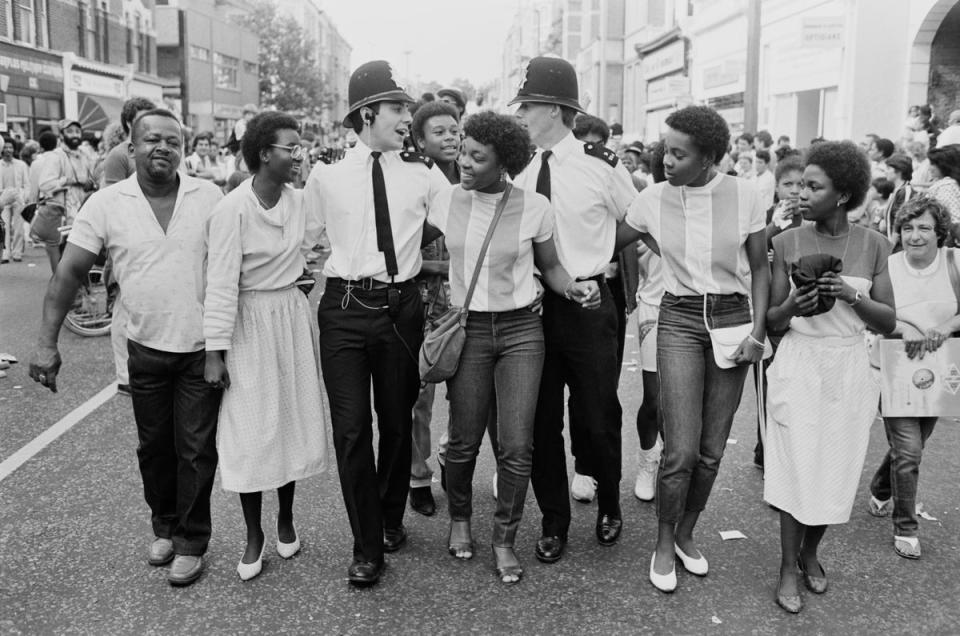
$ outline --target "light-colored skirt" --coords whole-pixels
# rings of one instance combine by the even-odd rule
[[[848,522],[855,499],[869,441],[870,427],[876,416],[879,397],[879,384],[870,370],[866,348],[862,336],[846,338],[814,338],[789,331],[783,339],[768,372],[766,439],[764,449],[764,499],[770,504],[789,513],[799,522],[806,525],[838,524]]]
[[[222,486],[227,491],[246,493],[273,489],[324,471],[326,466],[326,427],[321,395],[316,337],[311,330],[309,305],[303,293],[294,287],[275,291],[252,291],[239,293],[236,325],[230,350],[226,352],[226,365],[230,378],[230,388],[224,392],[220,410],[217,439]]]

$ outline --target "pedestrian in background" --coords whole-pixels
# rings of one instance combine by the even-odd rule
[[[18,263],[22,260],[25,244],[24,228],[25,224],[21,212],[26,204],[30,189],[29,168],[25,162],[15,157],[15,145],[12,139],[3,139],[0,151],[0,214],[6,229],[0,262],[7,263],[11,260]]]
[[[879,397],[879,384],[870,370],[862,333],[865,327],[885,335],[895,324],[893,296],[887,265],[889,245],[880,235],[848,221],[847,212],[861,205],[872,179],[866,155],[850,141],[819,143],[807,150],[800,201],[803,217],[815,223],[788,230],[774,239],[773,277],[768,321],[772,331],[786,330],[768,374],[768,417],[765,453],[764,499],[780,511],[781,555],[776,601],[786,612],[797,613],[804,606],[796,583],[800,572],[809,590],[820,595],[827,590],[827,576],[818,558],[818,549],[828,525],[846,523],[852,509]]]
[[[209,221],[207,238],[208,256],[204,319],[207,383],[225,388],[220,410],[217,440],[223,489],[239,494],[247,534],[245,551],[236,569],[241,580],[248,580],[260,575],[267,540],[261,526],[262,491],[277,489],[278,504],[276,552],[283,558],[291,558],[302,545],[293,523],[293,504],[296,482],[325,470],[326,428],[320,393],[318,357],[310,324],[310,305],[296,284],[305,269],[305,256],[312,246],[303,244],[306,220],[301,191],[292,188],[303,154],[295,118],[273,111],[258,114],[249,121],[241,146],[246,163],[255,174],[225,197],[213,211]]]

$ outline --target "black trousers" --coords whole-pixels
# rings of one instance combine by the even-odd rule
[[[398,528],[402,523],[408,491],[411,454],[412,410],[419,392],[419,372],[415,358],[422,340],[423,310],[419,290],[414,282],[400,284],[400,296],[394,317],[389,314],[387,290],[347,290],[338,286],[328,286],[319,304],[318,314],[320,353],[324,381],[330,402],[333,437],[343,498],[354,538],[354,558],[366,561],[382,559],[383,528]],[[373,406],[377,415],[379,442],[375,459],[373,447],[371,399],[371,381],[373,390]]]
[[[570,432],[571,444],[571,452],[575,460],[575,472],[587,476],[593,476],[593,462],[590,451],[588,439],[584,438],[582,433],[586,426],[574,424],[574,421],[589,416],[577,408],[576,400],[571,397],[568,401],[568,411],[571,422]],[[617,276],[606,280],[617,314],[617,342],[618,350],[617,366],[618,382],[621,373],[624,354],[625,340],[628,318],[626,312],[626,300],[622,280]]]
[[[159,351],[128,339],[128,367],[132,402],[139,440],[137,452],[146,501],[151,510],[153,531],[157,537],[172,539],[176,554],[201,556],[206,550],[211,533],[210,499],[217,464],[216,433],[222,390],[210,387],[204,380],[205,352],[175,353]]]
[[[619,370],[617,360],[617,311],[608,286],[601,285],[601,306],[595,309],[585,309],[548,290],[544,297],[543,318],[546,352],[535,421],[532,482],[542,515],[542,534],[566,537],[571,518],[566,461],[563,436],[564,386],[568,387],[572,398],[585,417],[571,418],[571,429],[579,427],[578,434],[588,442],[594,461],[599,513],[620,516],[619,485],[621,474],[621,407],[617,393]]]

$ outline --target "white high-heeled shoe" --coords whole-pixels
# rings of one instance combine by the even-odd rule
[[[301,546],[299,535],[294,527],[295,536],[296,534],[294,541],[289,543],[282,543],[279,538],[277,539],[276,550],[281,557],[285,559],[290,559],[300,550]]]
[[[649,573],[649,579],[654,586],[661,591],[667,593],[671,593],[676,589],[677,581],[675,565],[674,564],[669,574],[663,575],[656,573],[654,569],[654,565],[656,552],[651,557]]]
[[[237,572],[242,581],[248,581],[258,576],[262,571],[263,558],[265,550],[265,540],[258,559],[253,563],[246,564],[242,560],[238,563]]]
[[[685,569],[692,574],[699,576],[706,576],[708,572],[708,562],[701,552],[699,558],[693,558],[684,553],[682,549],[675,543],[675,553],[680,559]]]

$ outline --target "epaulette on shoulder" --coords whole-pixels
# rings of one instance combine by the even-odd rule
[[[585,154],[604,160],[609,165],[615,168],[619,160],[619,159],[615,152],[614,152],[602,144],[588,142],[584,144],[584,150]]]
[[[404,162],[421,162],[428,168],[432,168],[434,164],[434,160],[424,154],[417,152],[404,150],[399,154]]]

